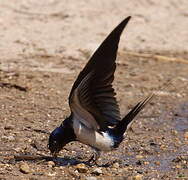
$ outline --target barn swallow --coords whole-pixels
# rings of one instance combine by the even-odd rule
[[[92,56],[84,68],[80,73],[74,83],[69,96],[70,116],[63,121],[61,125],[54,130],[50,135],[48,145],[49,149],[54,156],[68,143],[72,141],[78,141],[84,144],[88,145],[94,149],[94,153],[89,162],[96,162],[100,155],[100,151],[110,151],[116,149],[124,139],[124,134],[127,129],[129,124],[151,99],[153,94],[138,103],[125,117],[121,119],[119,107],[115,96],[116,94],[112,84],[116,67],[116,59],[119,41],[121,34],[131,17],[130,16],[125,19],[109,34]]]

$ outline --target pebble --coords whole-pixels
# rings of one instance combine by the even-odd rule
[[[178,132],[176,130],[172,130],[172,134],[176,136],[178,135]]]
[[[22,148],[21,147],[17,147],[12,149],[17,152],[21,152],[22,150]]]
[[[141,155],[136,155],[136,159],[143,159],[143,156]]]
[[[186,131],[184,135],[185,139],[187,139],[188,141],[188,131],[187,132]]]
[[[25,174],[29,174],[31,171],[30,166],[29,168],[28,164],[24,163],[20,165],[20,171]]]
[[[134,175],[133,180],[142,180],[142,178],[143,176],[139,174],[135,176]]]
[[[149,162],[148,161],[144,161],[144,165],[149,165]]]
[[[15,139],[15,137],[11,136],[2,136],[1,139],[5,141],[14,141]]]
[[[168,149],[165,147],[167,146],[162,144],[160,147],[160,149],[164,151],[164,150]]]
[[[136,76],[137,75],[136,72],[130,72],[129,75],[132,76]]]
[[[3,128],[6,130],[13,130],[14,128],[14,126],[10,125],[8,125]]]
[[[85,164],[81,163],[81,164],[76,165],[76,170],[77,168],[78,172],[82,173],[86,173],[88,170],[88,169]]]
[[[117,162],[115,162],[112,167],[115,168],[119,168],[119,163]]]
[[[102,169],[100,168],[94,168],[92,172],[92,174],[98,175],[102,174]]]
[[[48,167],[54,167],[55,165],[56,164],[52,161],[48,161]]]
[[[176,165],[176,166],[177,169],[181,169],[182,168],[181,165]]]
[[[52,173],[50,172],[45,173],[46,176],[51,177],[56,176],[56,172]]]
[[[157,165],[160,165],[160,162],[158,161],[153,162]]]
[[[97,178],[93,176],[89,177],[86,177],[86,180],[97,180]]]

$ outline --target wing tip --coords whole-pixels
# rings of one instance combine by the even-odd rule
[[[118,32],[119,36],[120,36],[120,35],[128,23],[131,18],[131,16],[126,17],[123,21],[121,21],[119,25],[115,26],[117,27],[111,32],[113,33],[114,32]]]
[[[133,16],[129,16],[125,18],[124,21],[129,21],[132,17]]]

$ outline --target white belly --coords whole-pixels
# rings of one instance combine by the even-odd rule
[[[106,133],[102,132],[102,134],[98,133],[98,132],[91,129],[90,129],[81,123],[80,121],[76,120],[74,121],[73,119],[73,126],[75,135],[77,136],[77,140],[83,143],[91,146],[103,151],[109,151],[113,149],[113,143],[114,145],[112,138]]]

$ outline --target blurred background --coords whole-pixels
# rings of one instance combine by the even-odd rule
[[[167,0],[163,1],[149,0],[136,0],[132,1],[126,0],[100,0],[96,1],[90,0],[82,0],[78,1],[70,0],[15,0],[13,1],[0,1],[0,35],[1,39],[0,44],[0,48],[1,58],[16,57],[23,53],[30,53],[38,48],[51,54],[63,53],[74,56],[78,55],[80,49],[85,49],[93,52],[98,45],[117,24],[126,17],[131,15],[132,18],[125,33],[122,37],[121,44],[121,48],[125,48],[129,50],[140,51],[163,51],[188,52],[188,0]]]

